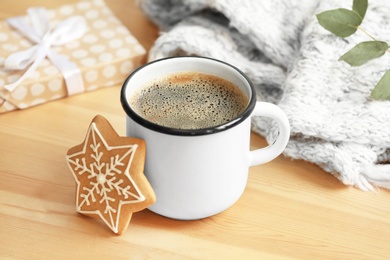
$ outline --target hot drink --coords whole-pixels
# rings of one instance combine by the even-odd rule
[[[144,172],[153,189],[157,199],[148,209],[158,214],[176,219],[187,220],[200,219],[220,213],[235,203],[241,196],[247,183],[249,167],[267,162],[277,157],[285,149],[289,137],[290,129],[287,117],[279,107],[271,103],[257,101],[254,87],[248,78],[237,68],[227,63],[207,57],[190,56],[165,58],[148,63],[136,70],[126,79],[121,90],[121,103],[126,113],[126,137],[143,139],[147,145]],[[250,150],[251,122],[253,116],[257,116],[271,118],[278,125],[279,135],[265,148]]]
[[[130,96],[129,103],[132,109],[139,115],[145,119],[156,124],[172,128],[185,129],[199,129],[212,127],[226,123],[236,118],[244,111],[248,104],[249,100],[247,96],[233,83],[217,76],[196,72],[178,72],[158,79],[151,82],[138,90]]]

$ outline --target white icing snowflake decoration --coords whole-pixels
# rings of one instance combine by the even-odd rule
[[[76,208],[79,213],[86,214],[96,214],[116,233],[118,233],[119,218],[121,217],[121,209],[124,204],[138,203],[144,201],[145,197],[141,193],[136,184],[130,176],[130,171],[135,153],[138,147],[138,144],[110,146],[103,137],[95,123],[92,123],[89,129],[81,151],[68,155],[67,160],[77,184]],[[131,219],[131,212],[128,218]]]

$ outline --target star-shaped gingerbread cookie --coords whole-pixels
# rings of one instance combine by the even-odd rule
[[[69,166],[76,182],[76,211],[82,214],[102,219],[113,232],[117,234],[121,234],[127,229],[133,212],[139,211],[149,206],[155,202],[156,198],[152,188],[144,174],[144,168],[146,149],[145,141],[137,138],[120,137],[107,120],[103,117],[98,115],[93,120],[89,127],[86,137],[83,143],[68,150],[66,158]]]

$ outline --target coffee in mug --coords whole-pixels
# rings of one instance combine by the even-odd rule
[[[283,152],[289,138],[290,129],[288,120],[284,112],[274,104],[257,101],[254,86],[245,74],[237,68],[225,62],[205,57],[173,57],[153,61],[137,69],[126,79],[121,90],[121,102],[126,115],[126,136],[144,139],[146,143],[146,152],[145,173],[156,195],[156,202],[148,208],[152,211],[170,218],[185,220],[205,218],[219,213],[230,207],[240,198],[246,187],[249,167],[268,162]],[[251,116],[261,116],[273,118],[279,127],[279,136],[267,147],[250,151]]]
[[[198,72],[188,71],[170,74],[160,78],[152,80],[129,97],[129,103],[133,110],[142,117],[151,122],[166,127],[182,129],[197,129],[213,127],[219,125],[229,122],[240,115],[245,109],[248,103],[248,98],[243,91],[233,83],[220,77],[214,75]]]

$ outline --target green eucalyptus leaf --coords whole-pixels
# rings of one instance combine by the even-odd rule
[[[371,95],[372,98],[378,100],[390,100],[390,70],[388,70],[380,80],[375,87],[372,92]]]
[[[366,13],[368,5],[368,0],[354,0],[353,3],[353,11],[357,12],[360,16],[363,21],[363,19]]]
[[[365,41],[367,42],[362,42],[358,44],[349,51],[340,57],[339,60],[342,60],[346,62],[352,66],[359,66],[369,61],[370,60],[377,58],[383,55],[389,47],[387,43],[382,41]]]
[[[362,23],[362,19],[358,13],[354,11],[342,8],[327,11],[317,14],[317,18],[320,25],[337,36],[342,37],[347,37],[355,33],[358,27]]]

